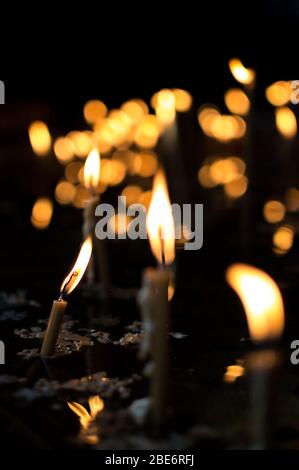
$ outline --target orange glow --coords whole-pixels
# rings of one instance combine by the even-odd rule
[[[102,159],[102,163],[101,176],[100,180],[102,184],[111,186],[115,186],[119,184],[124,180],[126,173],[126,167],[124,163],[120,160],[116,160]]]
[[[162,124],[167,126],[173,123],[175,119],[176,112],[175,105],[175,95],[171,90],[167,89],[162,89],[164,90],[159,91],[157,97],[157,104],[155,109],[157,118]]]
[[[234,264],[229,267],[226,272],[226,279],[228,283],[236,292],[240,298],[244,308],[250,333],[252,338],[257,341],[263,341],[276,339],[281,336],[284,326],[284,307],[281,293],[277,285],[271,277],[263,271],[255,267],[244,264]]]
[[[126,203],[128,206],[139,202],[140,197],[142,193],[142,189],[140,186],[134,185],[127,185],[123,190],[121,194],[122,196],[126,197]]]
[[[250,102],[247,96],[242,90],[237,88],[234,88],[227,91],[224,96],[224,99],[226,106],[231,113],[240,115],[244,116],[244,115],[248,114],[250,107]]]
[[[229,158],[224,159],[218,159],[210,165],[210,176],[213,181],[217,184],[223,184],[228,183],[234,180],[239,177],[239,173],[238,168],[234,161]]]
[[[92,137],[92,133],[89,131],[73,131],[69,133],[68,133],[67,137],[72,141],[73,146],[73,150],[76,156],[80,158],[84,158],[88,155],[92,148],[93,144]]]
[[[106,116],[107,112],[107,108],[105,104],[101,101],[97,100],[91,100],[86,103],[84,107],[83,112],[85,119],[89,124],[93,124],[95,123],[102,118]]]
[[[254,70],[244,67],[244,66],[240,60],[236,58],[230,59],[229,66],[229,67],[232,74],[237,81],[245,85],[250,85],[254,83],[255,78],[255,74]]]
[[[129,117],[134,124],[136,124],[141,120],[144,115],[148,113],[148,108],[145,102],[144,101],[135,99],[137,100],[130,100],[126,102],[121,106],[121,110],[123,110]]]
[[[38,198],[34,204],[32,209],[31,220],[32,225],[36,228],[41,230],[47,228],[50,224],[53,213],[53,205],[51,200],[47,198]]]
[[[213,117],[210,126],[210,132],[211,136],[218,140],[222,142],[227,142],[233,139],[240,138],[245,134],[246,129],[246,125],[243,119],[238,116],[224,115],[217,115]]]
[[[277,81],[266,88],[266,92],[265,92],[267,100],[273,105],[276,106],[282,106],[286,105],[289,101],[291,96],[292,90],[290,83],[285,81]]]
[[[54,145],[54,151],[55,155],[60,163],[65,164],[66,164],[72,160],[74,156],[73,145],[72,140],[67,137],[60,137],[55,140]]]
[[[131,172],[134,174],[138,174],[143,177],[150,177],[154,175],[157,169],[158,163],[157,157],[155,153],[150,151],[142,151],[141,153],[135,154],[130,166]]]
[[[64,172],[66,178],[69,182],[74,184],[79,182],[79,173],[81,170],[81,168],[83,173],[83,167],[81,162],[72,162],[67,165]]]
[[[292,247],[293,245],[294,235],[294,231],[293,227],[286,225],[285,225],[278,228],[273,235],[273,245],[274,245],[273,249],[275,253],[280,254],[284,254],[288,252]]]
[[[285,215],[286,210],[284,204],[281,202],[276,200],[272,200],[266,202],[263,209],[263,213],[265,220],[269,223],[276,223],[282,221]]]
[[[238,198],[242,196],[246,193],[248,185],[248,180],[246,176],[242,176],[239,178],[224,184],[224,188],[225,194],[229,197],[233,199]]]
[[[91,256],[92,250],[92,238],[89,236],[84,242],[81,247],[79,254],[75,263],[73,267],[62,283],[60,291],[62,296],[65,294],[70,294],[75,288],[79,283],[82,278],[87,267]]]
[[[295,188],[290,188],[287,190],[286,197],[286,203],[287,209],[291,212],[295,212],[299,210],[299,190]]]
[[[233,365],[227,366],[226,371],[224,375],[224,382],[229,383],[235,382],[237,378],[238,378],[244,375],[244,371],[245,371],[244,367],[241,365],[235,364],[237,365]]]
[[[87,189],[86,187],[81,184],[76,186],[76,192],[72,202],[73,206],[80,209],[84,207],[85,207],[86,201],[86,200],[90,198],[90,193]]]
[[[297,133],[297,124],[296,117],[292,110],[290,108],[286,107],[282,107],[275,110],[276,126],[280,134],[284,137],[288,139],[291,139],[295,137]]]
[[[96,417],[103,411],[104,407],[104,403],[102,399],[97,395],[89,398],[88,402],[90,411],[89,413],[86,408],[80,404],[76,402],[67,402],[70,409],[78,416],[80,420],[81,432],[84,435],[88,434],[86,437],[88,443],[92,444],[96,444],[99,439],[98,435],[95,433],[89,434],[92,430],[92,424]]]
[[[64,205],[68,204],[72,202],[76,193],[76,189],[74,185],[71,183],[67,181],[60,181],[57,185],[55,189],[55,198],[57,202],[63,205]]]
[[[197,115],[199,124],[204,133],[208,136],[211,137],[213,136],[211,131],[211,127],[213,122],[216,117],[220,115],[220,114],[219,110],[215,107],[211,105],[203,105],[199,110]]]
[[[147,211],[149,207],[152,197],[152,191],[150,190],[146,191],[144,191],[140,196],[138,202],[139,203],[143,205],[146,209]]]
[[[90,190],[94,190],[94,189],[98,184],[100,180],[100,157],[99,153],[97,149],[93,149],[90,153],[88,157],[85,162],[83,173],[83,178],[85,187]]]
[[[41,156],[45,156],[49,151],[51,147],[51,143],[52,141],[50,133],[48,127],[44,122],[40,121],[34,121],[29,127],[29,137],[32,148],[36,155]]]
[[[145,115],[139,123],[135,132],[134,140],[137,145],[142,148],[151,148],[155,147],[158,141],[160,134],[160,127],[156,116],[152,115]]]
[[[181,112],[185,112],[189,111],[192,106],[193,100],[191,94],[187,91],[182,89],[174,88],[176,89],[172,89],[175,99],[175,107],[176,111]]]
[[[216,186],[217,186],[218,183],[214,183],[216,182],[211,178],[210,171],[210,166],[207,164],[201,167],[198,172],[198,180],[200,184],[204,187],[208,188],[212,188]]]
[[[160,169],[155,176],[153,186],[152,197],[147,216],[147,228],[151,249],[154,255],[160,264],[163,262],[163,252],[166,264],[172,263],[175,257],[175,247],[174,224],[166,180],[164,172]]]

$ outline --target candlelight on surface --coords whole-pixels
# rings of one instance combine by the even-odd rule
[[[154,178],[152,197],[147,216],[147,228],[151,249],[154,255],[161,265],[165,261],[166,264],[170,264],[174,261],[175,255],[175,245],[174,224],[169,196],[168,192],[166,179],[163,171],[160,168]]]
[[[224,382],[228,383],[232,383],[236,381],[236,379],[244,375],[245,370],[244,366],[243,366],[239,364],[237,364],[233,365],[227,366],[226,371],[223,378]]]
[[[295,137],[297,133],[297,121],[295,115],[291,109],[287,107],[282,107],[275,109],[275,117],[276,125],[277,129],[281,135],[287,139],[291,139]]]
[[[32,209],[31,220],[32,225],[36,228],[41,230],[46,229],[49,225],[51,221],[53,213],[53,206],[52,201],[48,198],[38,198],[34,204]]]
[[[100,157],[99,153],[97,149],[93,149],[90,153],[87,159],[86,159],[83,172],[84,184],[87,189],[92,190],[97,186],[100,180]]]
[[[226,279],[228,283],[236,292],[240,298],[244,308],[251,337],[258,342],[277,339],[281,336],[284,326],[284,307],[281,293],[275,281],[267,274],[263,271],[255,267],[244,264],[233,264],[226,270]]]
[[[43,157],[48,153],[51,147],[52,139],[48,127],[44,122],[40,121],[34,121],[29,127],[29,137],[32,148],[36,155]]]
[[[89,398],[88,401],[90,413],[86,408],[80,404],[76,402],[67,402],[70,409],[79,417],[81,428],[81,432],[83,436],[89,444],[95,444],[99,441],[99,437],[92,429],[92,424],[96,418],[98,414],[102,412],[104,408],[104,403],[102,399],[97,395]]]
[[[255,77],[255,71],[252,69],[246,68],[239,59],[235,58],[229,60],[229,67],[232,74],[237,81],[245,85],[251,85],[254,83]]]

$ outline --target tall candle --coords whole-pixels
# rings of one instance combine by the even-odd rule
[[[95,212],[96,208],[100,201],[99,197],[96,193],[96,188],[100,180],[100,156],[97,150],[95,149],[90,152],[84,166],[84,181],[85,187],[89,190],[90,196],[88,200],[86,201],[83,214],[83,226],[82,230],[83,234],[83,239],[90,235],[92,237],[94,245],[94,255],[89,266],[87,273],[87,279],[89,283],[93,283],[95,280],[95,273],[97,270],[102,286],[106,289],[110,283],[110,279],[108,265],[107,252],[105,244],[105,240],[99,240],[95,238],[95,224],[96,226]]]
[[[172,263],[175,257],[174,230],[174,224],[165,176],[161,168],[154,177],[153,194],[147,217],[147,227],[151,248],[160,266],[156,269],[152,268],[146,269],[143,275],[143,282],[139,297],[139,302],[146,330],[145,345],[141,351],[141,356],[150,355],[152,360],[151,381],[151,400],[150,417],[155,433],[162,431],[167,418],[168,380],[168,364],[169,360],[168,337],[169,308],[168,303],[169,272],[165,267]]]
[[[271,443],[271,431],[274,408],[272,399],[275,391],[274,376],[280,361],[280,355],[276,344],[283,331],[284,325],[284,309],[282,297],[279,288],[271,277],[260,269],[244,264],[236,264],[229,267],[226,273],[226,280],[239,296],[244,307],[251,336],[258,346],[255,351],[248,353],[246,360],[247,369],[250,373],[251,415],[250,425],[251,439],[250,448],[255,449],[264,449],[269,447]]]
[[[52,307],[45,335],[43,341],[40,356],[50,356],[54,353],[55,347],[67,305],[65,297],[72,292],[79,283],[88,265],[92,251],[92,240],[89,236],[82,245],[77,259],[72,269],[63,282],[61,286],[59,299],[54,301]]]

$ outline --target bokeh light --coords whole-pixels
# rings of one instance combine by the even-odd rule
[[[248,114],[250,107],[250,102],[247,96],[241,89],[237,88],[232,88],[234,89],[230,89],[224,94],[224,99],[226,106],[231,113],[243,116]]]
[[[290,250],[293,245],[294,237],[295,232],[293,227],[288,225],[283,225],[277,229],[273,235],[273,251],[277,254],[281,255],[285,254]]]
[[[92,124],[94,124],[102,118],[106,116],[107,112],[107,108],[105,104],[102,101],[98,100],[89,100],[85,105],[83,111],[84,117],[87,123]]]
[[[277,200],[271,200],[266,202],[263,208],[263,213],[265,220],[269,223],[277,223],[283,220],[285,216],[285,211],[286,213],[285,207],[283,203]]]
[[[291,139],[295,137],[297,133],[297,123],[296,116],[290,108],[286,107],[276,108],[275,111],[276,125],[277,129],[281,135],[287,139]]]
[[[286,81],[277,81],[266,88],[266,92],[265,92],[267,100],[269,101],[269,103],[275,106],[284,106],[290,101],[292,90],[290,83]]]
[[[36,121],[31,123],[28,130],[31,146],[36,155],[43,157],[48,153],[51,147],[52,139],[48,127],[44,122],[40,121]]]
[[[48,198],[38,198],[35,202],[32,209],[31,218],[31,222],[34,227],[41,230],[46,229],[49,225],[51,221],[53,213],[53,206],[52,201]]]
[[[70,204],[73,200],[75,196],[76,192],[76,190],[75,186],[71,183],[67,181],[61,181],[56,185],[55,192],[55,198],[58,203],[64,205]]]
[[[238,198],[242,196],[246,193],[248,185],[248,180],[246,176],[241,176],[241,177],[228,183],[224,184],[224,189],[225,193],[228,197],[233,199]]]
[[[54,153],[59,162],[63,164],[66,164],[72,160],[74,156],[74,148],[72,140],[67,137],[60,137],[55,140],[54,145]]]

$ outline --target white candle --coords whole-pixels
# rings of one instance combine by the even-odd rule
[[[47,328],[43,341],[42,347],[40,352],[41,356],[50,356],[54,353],[55,347],[61,326],[67,304],[64,298],[67,295],[72,292],[79,283],[88,265],[92,251],[92,241],[91,237],[88,237],[83,244],[81,248],[77,259],[72,269],[63,282],[61,286],[60,295],[59,299],[53,303]]]

